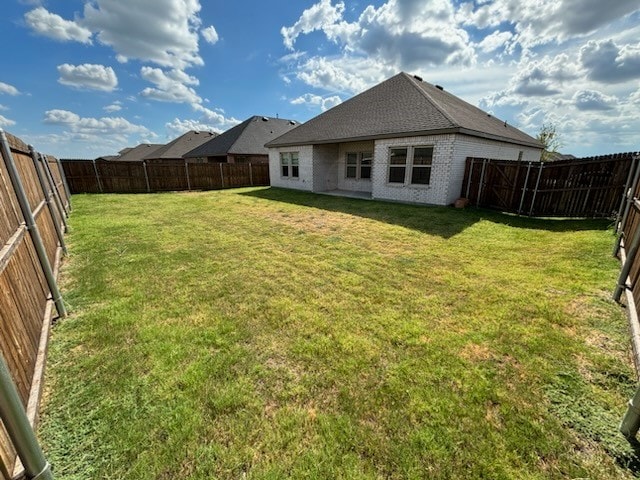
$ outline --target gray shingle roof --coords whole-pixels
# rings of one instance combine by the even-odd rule
[[[128,150],[113,160],[116,161],[141,161],[148,155],[152,153],[165,145],[159,144],[141,144]]]
[[[267,117],[253,116],[236,126],[183,155],[184,158],[215,156],[231,154],[241,155],[258,154],[268,154],[268,149],[264,146],[267,142],[276,138],[295,127],[298,123],[290,120]]]
[[[208,141],[218,134],[206,131],[190,131],[145,156],[145,160],[162,159],[181,159],[184,154]]]
[[[370,139],[455,132],[529,146],[543,148],[536,139],[477,108],[452,94],[408,74],[403,72],[332,108],[267,144],[268,147],[329,143]]]

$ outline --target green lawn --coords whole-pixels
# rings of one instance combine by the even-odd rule
[[[624,311],[609,299],[620,265],[610,254],[614,238],[607,222],[525,219],[482,210],[423,207],[322,196],[275,189],[244,189],[201,193],[74,196],[68,257],[61,280],[71,316],[57,323],[52,334],[40,434],[57,479],[227,479],[584,478],[595,479],[632,478],[638,466],[617,427],[635,385]]]

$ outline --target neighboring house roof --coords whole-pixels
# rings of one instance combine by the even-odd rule
[[[559,152],[548,152],[548,153],[547,161],[551,161],[568,160],[575,159],[578,158],[571,154],[563,154]]]
[[[161,144],[141,144],[137,146],[130,149],[113,160],[118,161],[142,161],[145,157],[161,147],[165,146]]]
[[[216,156],[231,154],[244,155],[268,154],[268,150],[264,145],[268,142],[280,136],[298,125],[295,121],[270,117],[253,116],[248,119],[187,153],[182,157],[186,158]]]
[[[267,147],[328,143],[444,133],[460,133],[538,148],[543,148],[537,140],[437,86],[423,81],[419,78],[403,72],[332,108],[267,144]]]
[[[182,159],[183,155],[188,152],[217,136],[217,134],[207,131],[190,131],[161,147],[146,155],[145,160],[166,159]]]
[[[119,155],[106,155],[97,158],[94,160],[101,160],[110,161],[117,160],[119,159]]]
[[[134,148],[132,147],[126,147],[124,148],[117,153],[120,155],[122,155],[132,150]]]

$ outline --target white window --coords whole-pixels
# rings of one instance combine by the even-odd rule
[[[280,153],[281,173],[281,177],[295,178],[299,178],[299,152],[284,152]]]
[[[350,152],[346,154],[346,162],[345,177],[349,179],[371,179],[371,169],[373,156],[373,152]]]
[[[416,146],[414,147],[394,147],[389,149],[389,160],[388,183],[419,185],[429,185],[430,181],[431,171],[433,156],[433,146]]]

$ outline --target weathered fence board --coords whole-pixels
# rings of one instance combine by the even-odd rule
[[[173,191],[206,190],[252,186],[266,186],[270,185],[268,164],[195,163],[179,161],[126,162],[81,160],[63,160],[62,165],[71,193],[135,193]]]
[[[605,156],[545,163],[472,158],[467,159],[461,195],[469,199],[471,204],[531,216],[598,217],[610,217],[616,213],[632,161],[634,153],[625,153]]]
[[[36,421],[49,330],[48,326],[54,311],[51,289],[35,247],[32,230],[26,228],[26,218],[23,214],[8,166],[9,159],[3,154],[0,160],[0,353],[5,361],[33,426]],[[24,191],[48,261],[56,270],[61,258],[62,246],[61,233],[65,227],[66,215],[70,207],[70,200],[58,162],[52,157],[43,158],[14,136],[6,135],[11,157]],[[4,425],[0,421],[0,478],[8,479],[20,473],[21,466]]]

